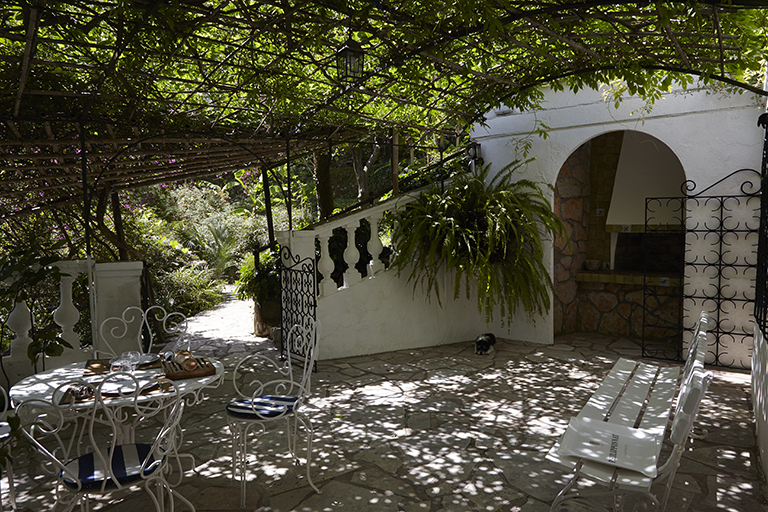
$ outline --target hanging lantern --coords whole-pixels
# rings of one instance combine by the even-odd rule
[[[480,155],[480,145],[478,142],[472,141],[467,145],[466,154],[469,159],[474,161],[481,158]]]
[[[364,67],[364,60],[365,54],[360,44],[350,37],[337,52],[336,57],[337,76],[340,81],[354,81],[363,77]]]

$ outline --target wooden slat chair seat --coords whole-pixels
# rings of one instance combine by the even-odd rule
[[[600,497],[612,497],[614,511],[629,507],[625,500],[628,495],[643,502],[644,509],[661,511],[665,509],[674,476],[686,442],[690,436],[694,419],[698,411],[700,401],[712,379],[712,374],[703,370],[707,348],[707,332],[714,320],[703,311],[694,327],[682,372],[678,367],[665,367],[623,359],[618,361],[576,417],[576,424],[581,430],[593,428],[596,436],[600,431],[637,433],[638,438],[648,437],[659,441],[647,446],[655,450],[651,459],[655,464],[650,471],[639,471],[611,463],[599,457],[575,457],[560,445],[564,438],[559,439],[546,458],[575,469],[572,479],[553,502],[552,511],[571,510],[570,505],[576,502],[599,508],[605,508],[596,501]],[[577,491],[576,485],[581,477],[605,484],[606,489]],[[651,493],[652,485],[667,478],[667,488],[661,501]],[[660,461],[663,446],[661,441],[672,444],[671,453],[662,465]],[[669,420],[671,411],[673,415],[671,425]]]

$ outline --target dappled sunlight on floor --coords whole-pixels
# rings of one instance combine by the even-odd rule
[[[570,477],[569,471],[543,457],[620,356],[635,354],[633,342],[583,334],[561,339],[550,347],[500,339],[491,355],[477,356],[469,343],[320,362],[313,378],[313,395],[304,410],[315,428],[310,473],[323,494],[313,493],[306,480],[306,433],[300,429],[297,463],[288,453],[284,422],[269,425],[265,433],[253,435],[249,447],[247,511],[384,511],[401,512],[480,511],[545,511]],[[669,510],[697,512],[724,510],[743,512],[764,511],[766,491],[757,459],[749,399],[749,380],[743,374],[719,371],[701,407],[700,428],[709,432],[689,445],[676,478]],[[192,500],[200,512],[238,509],[240,484],[232,479],[231,442],[223,407],[232,392],[230,380],[220,388],[212,391],[207,400],[184,411],[184,450],[195,457],[195,470],[184,460],[185,478],[178,491]],[[31,497],[49,503],[53,495],[36,469],[31,477],[18,478],[19,500],[32,510]],[[132,495],[107,505],[95,502],[93,510],[136,510]],[[223,358],[229,373],[240,355],[230,354]]]

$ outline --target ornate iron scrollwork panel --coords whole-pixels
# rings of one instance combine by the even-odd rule
[[[715,321],[708,331],[709,335],[706,363],[719,366],[742,368],[750,368],[759,224],[761,206],[760,175],[755,170],[742,169],[727,176],[701,192],[694,194],[695,184],[689,181],[684,186],[685,197],[649,199],[646,204],[646,232],[655,226],[653,219],[657,219],[657,205],[679,203],[679,225],[684,231],[684,253],[682,285],[679,290],[682,310],[677,327],[672,320],[662,327],[666,330],[663,336],[645,336],[659,328],[658,319],[652,313],[652,308],[659,303],[664,291],[656,283],[653,268],[645,269],[643,356],[681,360],[699,312],[706,309]],[[728,188],[728,182],[742,179],[737,195],[704,195]],[[691,325],[683,325],[683,318]]]
[[[280,252],[280,259],[282,264],[281,275],[281,303],[282,307],[281,320],[281,337],[280,352],[285,355],[289,349],[292,356],[297,356],[302,360],[306,355],[306,347],[298,346],[287,347],[285,341],[292,326],[299,324],[308,328],[311,320],[316,320],[317,297],[316,264],[314,256],[302,258],[293,255],[288,247],[283,247]]]

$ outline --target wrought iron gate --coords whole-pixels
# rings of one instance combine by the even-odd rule
[[[680,233],[684,246],[679,283],[673,282],[674,276],[659,276],[653,243],[644,243],[645,262],[643,296],[643,356],[680,360],[700,311],[709,311],[715,323],[710,328],[706,364],[738,368],[750,368],[759,224],[761,206],[760,173],[750,169],[742,169],[729,175],[698,193],[693,193],[696,187],[693,182],[685,182],[683,198],[647,198],[645,233]],[[678,316],[661,314],[658,306],[667,303],[667,313],[678,307]],[[718,190],[734,190],[733,184],[739,185],[740,193],[717,195]]]
[[[281,273],[281,336],[280,351],[284,356],[289,349],[292,355],[303,359],[306,355],[302,346],[287,347],[285,343],[290,328],[296,324],[306,326],[308,319],[316,320],[317,296],[315,261],[314,255],[302,259],[298,256],[293,256],[288,247],[283,247],[280,252],[280,259],[282,264]]]

